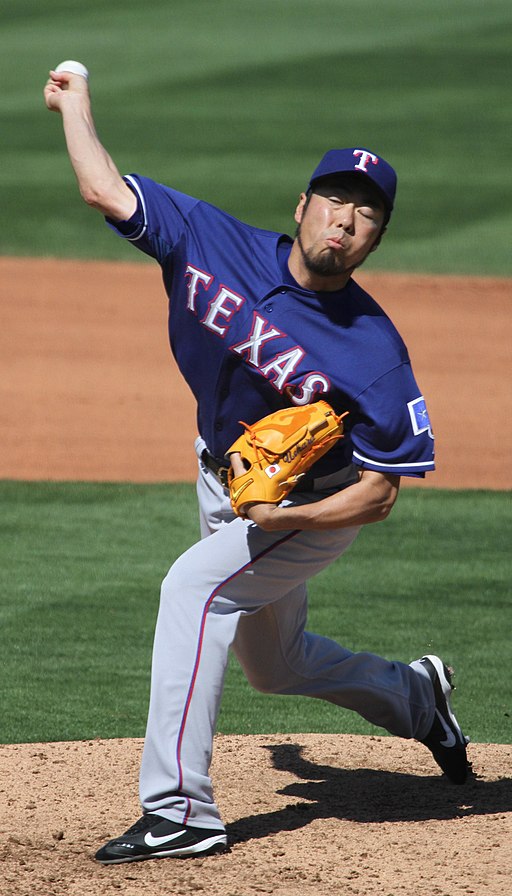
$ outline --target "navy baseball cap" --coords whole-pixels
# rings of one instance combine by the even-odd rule
[[[359,175],[371,181],[377,189],[385,205],[388,219],[393,208],[397,182],[397,175],[392,166],[381,157],[366,148],[346,148],[329,150],[324,156],[311,176],[309,186],[310,190],[315,183],[321,179],[347,173]]]

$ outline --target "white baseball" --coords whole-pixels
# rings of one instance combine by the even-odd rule
[[[59,72],[63,71],[77,74],[82,76],[87,80],[89,76],[89,73],[86,67],[81,63],[77,61],[71,60],[67,60],[62,62],[56,67],[55,71]]]

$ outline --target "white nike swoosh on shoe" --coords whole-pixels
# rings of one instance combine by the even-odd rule
[[[436,708],[436,713],[445,731],[446,735],[446,739],[439,742],[442,747],[451,748],[455,746],[457,741],[455,736],[451,729],[448,727],[441,713]]]
[[[147,846],[151,847],[155,847],[167,844],[176,839],[180,837],[184,833],[184,829],[174,833],[166,836],[154,837],[150,832],[145,835],[144,840]]]

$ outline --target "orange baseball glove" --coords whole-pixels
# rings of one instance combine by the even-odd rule
[[[269,415],[252,425],[241,422],[246,431],[229,447],[226,456],[239,451],[246,473],[236,476],[231,468],[228,475],[231,503],[236,514],[241,516],[240,509],[243,505],[256,502],[278,504],[286,497],[318,459],[326,453],[343,434],[342,420],[348,412],[338,416],[327,402],[321,400],[310,405],[282,409]]]

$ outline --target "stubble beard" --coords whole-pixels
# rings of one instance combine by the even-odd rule
[[[333,248],[323,252],[314,253],[312,249],[306,250],[303,244],[301,236],[301,227],[299,223],[295,235],[305,267],[311,273],[318,276],[327,277],[339,276],[345,274],[350,274],[364,263],[371,250],[355,265],[346,266],[343,256]]]
[[[300,225],[297,229],[296,236],[297,243],[301,252],[302,258],[305,266],[310,273],[320,276],[329,277],[340,275],[348,272],[345,265],[343,257],[333,249],[329,249],[321,253],[314,253],[312,249],[306,250],[303,244],[301,236],[301,230]]]

